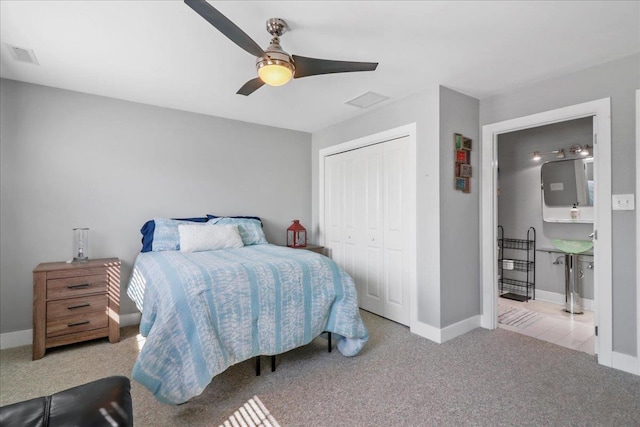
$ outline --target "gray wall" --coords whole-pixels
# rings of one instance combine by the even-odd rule
[[[498,165],[499,171],[498,224],[504,227],[505,237],[524,239],[529,227],[534,227],[536,231],[537,248],[552,248],[551,239],[559,238],[581,240],[589,240],[589,235],[593,230],[592,224],[570,223],[551,223],[542,221],[541,167],[544,162],[557,160],[553,154],[544,155],[540,161],[533,161],[530,154],[534,151],[548,152],[565,147],[566,159],[583,157],[576,155],[571,155],[566,148],[576,144],[591,144],[592,137],[593,121],[591,117],[498,135]],[[564,265],[552,264],[560,254],[537,251],[536,256],[536,290],[548,291],[564,295]],[[582,256],[584,275],[582,296],[593,300],[593,271],[586,268],[586,264],[593,261],[593,257]],[[575,179],[573,171],[571,179]]]
[[[318,226],[318,153],[320,149],[374,134],[414,122],[417,128],[416,153],[417,197],[416,208],[417,226],[416,230],[417,248],[417,288],[418,321],[439,328],[480,313],[479,286],[478,226],[479,216],[477,187],[469,194],[456,193],[453,188],[453,132],[460,132],[478,141],[478,101],[447,89],[434,85],[415,95],[384,105],[355,118],[314,133],[312,141],[313,225],[315,231]],[[444,238],[464,241],[460,246],[447,243],[441,248],[440,243]],[[440,119],[440,108],[447,109],[441,124]],[[457,223],[456,217],[466,222],[461,229]],[[448,128],[444,136],[440,129],[441,125]],[[454,292],[460,290],[457,296],[454,302]],[[478,165],[476,156],[473,164]]]
[[[306,225],[311,223],[310,134],[161,108],[3,79],[0,83],[1,156],[0,225],[0,321],[2,333],[30,329],[32,325],[32,270],[40,262],[69,260],[72,255],[72,227],[90,227],[89,256],[93,258],[116,256],[123,261],[121,314],[135,313],[136,309],[124,292],[133,262],[141,246],[139,229],[146,220],[155,217],[201,216],[208,213],[220,215],[256,215],[263,218],[267,237],[271,243],[284,244],[290,220],[297,218]]]
[[[556,78],[506,92],[480,102],[480,124],[484,125],[603,98],[611,98],[612,150],[612,194],[635,193],[635,93],[640,87],[640,54],[631,56]],[[612,229],[613,273],[612,282],[613,304],[613,351],[633,355],[637,353],[636,344],[636,268],[637,260],[635,236],[637,236],[634,211],[612,211]]]
[[[441,308],[441,328],[481,313],[480,259],[478,255],[479,241],[479,222],[478,218],[480,190],[478,185],[480,168],[479,163],[479,101],[473,98],[441,86],[440,91],[440,172],[441,176],[440,187]],[[454,189],[454,148],[453,133],[459,133],[473,140],[471,154],[472,176],[470,184],[471,193],[465,193]]]

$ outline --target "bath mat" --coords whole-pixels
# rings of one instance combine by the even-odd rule
[[[521,308],[506,306],[508,307],[499,307],[498,316],[498,323],[522,329],[527,328],[543,318],[542,314]]]
[[[233,427],[237,426],[250,427],[280,427],[279,424],[256,395],[250,399],[242,406],[237,410],[226,420],[219,427]]]

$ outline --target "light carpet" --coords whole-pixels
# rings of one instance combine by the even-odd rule
[[[247,427],[281,427],[275,419],[269,412],[265,406],[256,395],[250,399],[218,427],[234,427],[238,426]]]
[[[406,327],[363,311],[363,320],[370,331],[370,340],[356,357],[344,357],[337,351],[327,352],[327,341],[320,336],[308,345],[277,356],[277,371],[267,370],[256,377],[254,359],[234,365],[216,377],[203,393],[183,405],[173,406],[159,403],[146,388],[132,380],[134,423],[135,427],[208,427],[221,425],[253,396],[257,395],[280,425],[289,427],[420,426],[640,426],[640,376],[598,365],[595,357],[504,329],[488,330],[479,328],[440,345],[414,334]],[[104,339],[50,349],[42,359],[31,361],[31,346],[0,350],[0,405],[49,394],[109,375],[130,375],[142,341],[135,326],[121,328],[121,342],[113,344]]]

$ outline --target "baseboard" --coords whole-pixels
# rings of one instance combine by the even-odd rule
[[[411,332],[424,338],[428,339],[437,343],[441,343],[441,329],[432,326],[425,323],[419,321],[415,321],[410,327]]]
[[[565,304],[565,295],[563,294],[536,289],[535,296],[536,296],[536,300],[540,300],[554,303],[559,304]]]
[[[31,329],[19,331],[0,334],[0,350],[28,345],[32,345],[33,334],[33,330]],[[140,313],[124,314],[120,316],[120,326],[123,327],[140,324],[141,315]]]
[[[476,315],[453,324],[441,329],[418,321],[410,328],[411,332],[430,340],[440,344],[464,334],[481,326],[480,325],[481,315]]]
[[[28,345],[32,345],[33,331],[33,329],[25,330],[19,331],[0,334],[0,350]]]
[[[445,342],[462,335],[481,326],[480,325],[481,315],[476,315],[458,322],[454,324],[441,329],[441,342]]]
[[[123,327],[129,326],[136,325],[140,324],[141,318],[141,313],[132,313],[128,314],[122,315],[120,317],[120,326]]]
[[[565,304],[565,295],[560,293],[545,291],[537,289],[535,293],[536,293],[536,300],[540,300],[554,303],[562,305]],[[593,299],[582,298],[582,307],[589,311],[594,311],[595,304]]]
[[[612,368],[633,374],[640,375],[640,365],[638,357],[631,356],[626,354],[620,353],[614,351],[612,354]]]

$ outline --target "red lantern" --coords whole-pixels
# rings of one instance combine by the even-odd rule
[[[293,220],[292,224],[287,230],[287,247],[306,247],[307,243],[307,236],[306,229],[300,224],[299,220]]]

